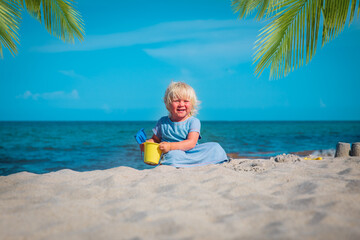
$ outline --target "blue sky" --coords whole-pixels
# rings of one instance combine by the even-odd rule
[[[184,81],[194,87],[201,102],[201,107],[198,117],[202,120],[360,120],[360,78],[359,74],[360,38],[360,21],[356,20],[350,27],[346,27],[342,34],[323,48],[318,48],[317,53],[311,62],[282,79],[270,80],[267,71],[259,78],[255,77],[252,61],[253,47],[260,30],[265,24],[251,19],[239,20],[232,12],[229,1],[218,0],[176,1],[141,1],[133,0],[115,1],[109,0],[100,2],[79,0],[77,6],[84,19],[86,34],[83,43],[67,44],[48,34],[43,26],[26,14],[21,25],[19,53],[15,58],[6,50],[0,65],[0,120],[156,120],[167,113],[162,101],[163,94],[170,81]]]

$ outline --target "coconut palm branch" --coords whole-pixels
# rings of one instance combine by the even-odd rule
[[[260,76],[265,68],[270,67],[270,78],[279,78],[285,76],[296,68],[303,66],[306,57],[306,64],[312,59],[315,54],[318,43],[319,32],[322,31],[322,46],[337,36],[344,28],[347,18],[350,26],[356,11],[359,17],[360,1],[356,0],[232,0],[233,11],[239,14],[239,18],[243,18],[255,15],[258,20],[263,19],[269,19],[270,21],[261,31],[255,46],[254,63],[256,63],[255,74]]]
[[[21,18],[20,12],[18,10],[18,5],[14,1],[10,1],[0,0],[0,53],[1,57],[3,56],[2,45],[9,49],[12,54],[17,53],[17,48],[16,46],[19,42],[18,35],[18,31]]]
[[[17,44],[19,43],[18,32],[21,19],[21,14],[22,10],[26,10],[29,14],[41,23],[44,23],[45,27],[49,33],[57,37],[66,42],[74,42],[75,37],[82,41],[84,38],[84,25],[80,14],[74,7],[74,0],[0,0],[0,55],[3,56],[2,47],[8,48],[12,55],[17,54]]]

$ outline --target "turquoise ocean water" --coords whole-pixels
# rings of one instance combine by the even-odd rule
[[[134,136],[139,129],[145,128],[147,135],[151,137],[151,130],[156,122],[0,122],[0,175],[7,175],[23,171],[35,173],[45,173],[65,169],[80,171],[102,170],[120,166],[126,166],[138,169],[153,168],[144,163]],[[249,158],[256,157],[267,158],[283,153],[288,153],[330,155],[334,154],[337,142],[360,142],[360,121],[344,122],[211,122],[203,121],[201,133],[202,137],[200,143],[214,141],[220,143],[229,155],[237,157],[245,157]],[[310,152],[300,153],[304,151]]]

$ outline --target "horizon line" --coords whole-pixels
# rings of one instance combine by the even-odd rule
[[[360,119],[356,120],[200,120],[203,122],[360,122]],[[0,122],[155,122],[159,120],[157,120],[0,120]]]

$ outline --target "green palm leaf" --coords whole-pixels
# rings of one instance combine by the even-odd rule
[[[24,9],[32,16],[37,19],[40,23],[44,23],[45,27],[49,33],[67,42],[74,42],[75,37],[82,41],[84,38],[84,24],[80,14],[74,7],[74,0],[0,0],[0,51],[2,54],[2,44],[9,49],[13,55],[17,53],[17,49],[16,44],[19,43],[18,38],[18,30],[21,17],[21,10]]]
[[[3,54],[2,46],[8,48],[12,55],[17,54],[17,49],[16,44],[20,43],[19,42],[18,33],[21,17],[21,13],[19,10],[19,6],[16,2],[12,1],[0,0],[0,54],[2,58]]]
[[[256,63],[255,72],[259,77],[265,69],[270,67],[270,78],[279,78],[285,76],[290,72],[297,68],[302,66],[306,57],[306,64],[312,59],[315,54],[318,43],[318,35],[322,26],[322,45],[336,37],[344,28],[347,18],[349,18],[349,25],[352,21],[357,7],[359,16],[359,7],[356,0],[257,0],[253,1],[249,0],[233,0],[232,4],[234,11],[239,13],[239,17],[242,18],[252,14],[256,14],[257,19],[270,19],[270,23],[263,28],[255,45],[254,63]],[[350,16],[347,15],[350,11]]]
[[[74,38],[76,37],[81,40],[83,40],[84,30],[84,25],[79,12],[74,9],[74,1],[70,0],[16,0],[22,3],[30,15],[31,15],[35,18],[41,23],[43,21],[48,32],[61,39],[68,42],[74,42]]]

